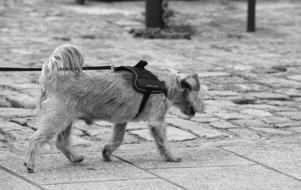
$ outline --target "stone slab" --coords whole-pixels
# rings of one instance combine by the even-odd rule
[[[198,74],[199,78],[215,77],[224,77],[231,76],[231,74],[226,72],[199,72]]]
[[[198,137],[193,134],[188,132],[174,127],[169,126],[168,128],[167,126],[167,137],[169,141],[178,141],[191,140],[196,138]],[[149,141],[153,141],[154,140],[153,138],[150,134],[150,130],[148,129],[144,129],[140,130],[132,130],[131,129],[130,134],[134,134]]]
[[[240,112],[243,114],[245,114],[250,115],[256,117],[269,117],[273,115],[269,112],[261,110],[251,109],[245,109]]]
[[[1,157],[0,164],[9,169],[39,184],[60,183],[66,183],[87,182],[92,181],[115,180],[119,180],[140,179],[154,177],[148,173],[117,159],[113,158],[113,162],[104,162],[102,159],[101,152],[90,152],[82,155],[85,155],[85,160],[79,164],[71,164],[61,153],[57,154],[48,154],[38,155],[36,161],[36,169],[37,173],[28,174],[23,164],[23,158],[16,156],[11,156]]]
[[[6,172],[1,170],[1,167],[0,169],[0,189],[5,190],[40,190],[39,188],[25,181],[10,174]]]
[[[287,95],[274,93],[266,92],[254,92],[256,93],[251,93],[248,95],[253,96],[260,99],[276,100],[288,100],[291,98]]]
[[[211,122],[210,125],[216,128],[225,129],[234,128],[238,128],[241,126],[231,124],[230,122],[226,121],[213,121],[215,122]]]
[[[241,155],[252,159],[283,172],[287,173],[301,180],[301,148],[300,143],[280,143],[275,143],[269,144],[265,143],[261,143],[246,145],[237,145],[233,146],[225,147],[225,149],[229,150]]]
[[[221,166],[242,165],[248,165],[253,164],[246,160],[240,158],[228,152],[215,147],[197,148],[186,148],[176,149],[174,146],[172,149],[173,154],[179,157],[183,160],[180,162],[164,162],[160,156],[157,150],[153,147],[154,148],[142,149],[138,151],[132,150],[131,151],[125,150],[120,150],[115,154],[143,168],[151,169],[158,168],[184,168],[207,167],[217,167]]]
[[[25,109],[13,108],[9,108],[1,107],[0,110],[0,117],[10,118],[17,117],[30,117],[36,115],[34,112],[34,110],[30,109]]]
[[[260,166],[255,165],[251,166],[227,166],[213,167],[191,168],[180,168],[160,169],[156,169],[150,170],[158,175],[168,179],[181,185],[191,190],[207,189],[210,190],[218,190],[222,189],[227,190],[257,189],[266,190],[276,189],[295,190],[301,188],[301,183],[288,177],[274,172],[266,169]]]
[[[292,76],[288,76],[288,78],[294,80],[301,81],[301,75],[290,75]]]
[[[253,117],[247,114],[233,113],[227,113],[223,112],[225,113],[215,113],[214,115],[223,119],[227,120],[231,120],[246,119],[250,119]]]
[[[237,125],[243,127],[251,127],[249,128],[256,127],[269,127],[268,124],[264,123],[263,121],[252,119],[242,119],[240,120],[233,120],[232,122]]]
[[[291,112],[293,111],[288,111],[286,112],[277,112],[278,115],[284,116],[291,119],[298,120],[300,121],[301,119],[301,111]]]
[[[97,181],[81,183],[74,183],[68,184],[70,183],[62,184],[44,185],[44,187],[50,190],[100,190],[98,189],[105,190],[142,190],[140,189],[147,190],[161,189],[172,190],[178,190],[182,189],[168,182],[164,181],[160,179],[150,178],[147,179],[123,180],[101,181]]]
[[[228,135],[215,129],[211,127],[206,124],[202,124],[189,120],[182,119],[178,118],[174,118],[170,119],[166,119],[166,122],[178,127],[192,132],[200,137],[207,138],[217,138],[224,137],[228,136]]]

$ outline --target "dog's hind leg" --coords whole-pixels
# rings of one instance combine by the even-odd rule
[[[105,146],[102,153],[104,161],[111,161],[111,156],[114,151],[122,144],[124,138],[125,132],[126,127],[127,123],[116,123],[113,128],[112,136],[109,142]]]
[[[29,173],[33,173],[34,171],[34,164],[35,158],[40,147],[48,142],[62,131],[67,128],[69,123],[71,123],[73,119],[68,115],[67,115],[65,110],[61,107],[49,100],[48,102],[44,102],[42,108],[42,112],[41,117],[39,121],[39,126],[38,130],[34,133],[30,140],[30,144],[28,152],[26,156],[25,165]]]
[[[72,127],[72,121],[68,126],[68,127],[63,130],[60,134],[58,134],[56,141],[56,146],[72,163],[76,163],[81,162],[84,160],[84,157],[80,155],[78,155],[71,150],[70,143],[70,135]]]
[[[163,122],[157,121],[159,122],[153,122],[149,124],[150,129],[153,137],[154,137],[156,144],[161,156],[162,156],[165,161],[170,162],[177,162],[181,161],[181,159],[172,155],[171,151],[170,151],[166,135],[166,124]]]
[[[26,161],[25,159],[24,165],[26,166],[28,173],[34,173],[34,163],[36,155],[40,147],[44,144],[50,141],[54,136],[57,133],[56,128],[53,124],[45,120],[40,124],[42,124],[38,130],[36,131],[30,139],[29,142],[30,143],[29,150],[26,156]]]

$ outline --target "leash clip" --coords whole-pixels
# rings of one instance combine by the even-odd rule
[[[113,71],[113,73],[116,69],[117,68],[113,65],[111,65],[111,69],[110,67],[111,71]]]

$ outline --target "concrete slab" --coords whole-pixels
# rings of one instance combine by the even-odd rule
[[[170,141],[178,141],[191,140],[196,138],[197,137],[193,134],[183,130],[170,126],[168,126],[167,129],[167,139]],[[150,133],[150,130],[148,129],[143,129],[139,130],[131,130],[130,133],[138,136],[149,141],[154,141],[154,139]]]
[[[147,150],[141,150],[131,153],[123,151],[119,151],[114,154],[127,160],[143,168],[185,168],[206,167],[232,165],[247,165],[254,164],[250,162],[218,148],[213,148],[207,147],[209,148],[185,148],[172,151],[176,153],[173,154],[180,156],[183,161],[174,163],[172,162],[164,162],[155,149]]]
[[[158,175],[168,179],[177,183],[191,190],[198,190],[202,189],[215,190],[233,190],[252,189],[269,190],[273,189],[286,190],[295,190],[301,188],[301,183],[290,178],[266,169],[260,166],[255,165],[251,166],[223,166],[213,167],[191,168],[180,168],[160,169],[156,169],[150,170]]]
[[[100,190],[98,189],[105,190],[142,190],[140,189],[147,190],[161,189],[168,190],[180,190],[181,188],[160,179],[153,179],[148,179],[126,180],[110,181],[92,182],[82,183],[62,184],[44,185],[44,187],[50,190]]]
[[[2,157],[0,161],[0,165],[1,165],[39,184],[62,183],[75,183],[91,181],[117,180],[140,179],[154,177],[148,173],[126,163],[119,160],[115,159],[111,162],[105,162],[101,160],[102,158],[101,153],[91,153],[84,154],[86,158],[83,163],[77,164],[72,164],[61,154],[48,154],[38,155],[36,161],[36,165],[37,173],[29,174],[25,171],[25,167],[23,165],[23,159],[19,157],[15,156],[10,156]]]
[[[11,175],[10,174],[6,172],[1,170],[1,167],[0,170],[0,189],[5,190],[41,190],[37,187],[36,187],[29,183],[21,179]]]
[[[238,145],[225,147],[226,150],[229,150],[243,156],[251,159],[280,171],[288,174],[292,176],[301,180],[301,148],[300,143],[283,143],[276,142],[269,144],[265,143],[261,143],[244,145],[240,144]]]

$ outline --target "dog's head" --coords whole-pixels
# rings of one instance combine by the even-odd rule
[[[196,112],[202,113],[204,111],[205,107],[203,102],[203,98],[205,94],[206,90],[205,86],[201,85],[197,74],[192,74],[194,75],[187,75],[183,76],[179,75],[177,79],[178,85],[180,89],[179,93],[173,104],[181,110],[181,112],[190,117],[194,116]]]

